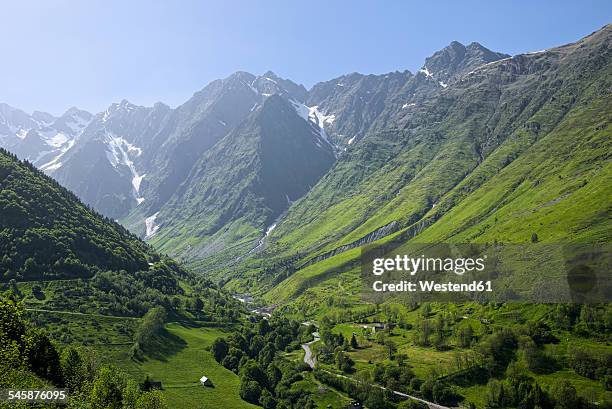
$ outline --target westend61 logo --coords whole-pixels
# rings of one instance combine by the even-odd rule
[[[443,301],[456,302],[471,301],[563,303],[590,303],[611,302],[612,290],[610,276],[610,245],[573,244],[569,245],[532,243],[523,245],[477,244],[402,244],[401,239],[396,243],[363,247],[361,257],[361,270],[364,287],[361,295],[369,301],[383,302],[391,298],[402,298],[408,302],[419,301]]]

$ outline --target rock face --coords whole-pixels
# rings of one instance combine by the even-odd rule
[[[425,60],[425,64],[419,72],[432,79],[438,82],[441,86],[445,87],[459,77],[483,65],[510,57],[510,55],[491,51],[477,42],[473,42],[466,46],[456,41],[452,41],[448,46],[429,57]]]
[[[195,165],[185,181],[168,202],[161,209],[157,218],[163,225],[155,239],[162,249],[168,249],[185,258],[196,256],[203,257],[230,249],[232,254],[239,255],[253,246],[250,242],[259,238],[264,227],[269,230],[274,228],[273,223],[293,202],[301,197],[325,174],[335,161],[333,148],[322,135],[320,128],[300,117],[292,100],[288,100],[277,93],[264,100],[242,123],[202,156]],[[174,239],[177,231],[193,239],[188,246]],[[245,247],[237,253],[235,238],[246,238]],[[202,242],[198,249],[193,248],[196,240]]]

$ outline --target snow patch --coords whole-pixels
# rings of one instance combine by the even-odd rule
[[[335,114],[327,115],[323,114],[322,112],[318,110],[318,106],[309,107],[304,104],[298,102],[294,100],[290,100],[296,111],[298,115],[308,122],[309,122],[315,125],[319,128],[319,133],[321,137],[325,142],[331,146],[331,143],[327,134],[324,128],[325,124],[332,124],[335,119]]]
[[[50,172],[58,169],[62,166],[62,162],[51,161],[52,164],[46,164],[44,168],[42,167],[41,166],[41,170],[48,172]]]
[[[416,103],[406,103],[402,105],[402,109],[405,109],[411,107],[416,106]]]
[[[45,142],[49,145],[53,147],[58,148],[65,144],[69,139],[65,134],[60,132],[55,134],[51,137],[45,138]]]
[[[60,148],[60,152],[55,158],[41,166],[40,169],[45,172],[50,172],[56,170],[62,166],[62,162],[60,160],[68,150],[69,150],[73,147],[75,143],[75,139],[70,140]]]
[[[142,180],[146,175],[147,174],[142,174],[144,175],[137,175],[133,177],[132,181],[132,185],[137,194],[139,191]]]
[[[151,238],[151,237],[155,235],[158,230],[160,226],[155,224],[156,219],[159,213],[160,212],[157,212],[152,215],[146,218],[145,217],[145,222],[146,232],[145,239]]]
[[[242,82],[246,85],[256,94],[259,95],[259,92],[253,85],[256,80],[254,80],[249,84]],[[251,109],[252,111],[257,104],[255,104],[253,108]]]
[[[146,174],[140,175],[135,167],[132,157],[139,157],[142,153],[142,149],[130,143],[126,140],[107,131],[105,142],[109,150],[106,151],[107,158],[112,166],[116,168],[121,165],[127,166],[132,176],[132,184],[134,191],[134,196],[138,201],[139,197],[139,191],[142,180]]]
[[[445,88],[449,85],[443,82],[444,81],[439,81],[439,85],[443,87],[444,88]]]
[[[266,237],[274,230],[277,225],[277,223],[273,223],[273,224],[269,226],[266,230],[265,235]]]
[[[429,72],[429,71],[425,65],[424,67],[419,70],[421,72],[425,74],[427,78],[433,77],[433,74]]]
[[[353,143],[356,137],[357,136],[354,136],[348,140],[347,144],[350,145]]]
[[[107,109],[104,113],[102,117],[102,122],[107,122],[110,116],[110,111]]]

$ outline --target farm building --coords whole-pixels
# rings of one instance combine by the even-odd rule
[[[212,383],[209,378],[203,375],[200,379],[200,382],[202,386],[212,386]]]

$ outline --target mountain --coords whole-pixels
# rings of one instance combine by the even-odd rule
[[[198,159],[209,149],[243,121],[267,96],[278,93],[297,101],[303,101],[306,91],[304,87],[280,78],[270,71],[259,77],[245,72],[238,72],[228,77],[212,82],[179,107],[172,109],[161,103],[148,107],[137,106],[125,100],[111,105],[106,111],[95,116],[79,136],[77,144],[71,143],[66,155],[43,168],[65,186],[76,192],[81,199],[109,217],[120,219],[126,217],[130,212],[149,213],[156,211],[171,198],[177,188],[185,179]]]
[[[428,166],[436,173],[435,180],[428,179],[421,170],[438,155],[453,157],[460,150],[473,150],[474,141],[460,141],[465,127],[462,118],[451,118],[459,124],[442,126],[441,121],[447,116],[451,117],[460,104],[472,103],[473,95],[461,94],[466,98],[458,104],[447,100],[450,90],[422,73],[415,75],[406,72],[374,76],[354,74],[313,86],[308,103],[316,103],[335,117],[327,132],[331,135],[353,135],[344,145],[350,147],[338,160],[332,171],[302,200],[291,208],[287,216],[272,235],[271,240],[285,233],[299,241],[301,249],[309,252],[347,236],[341,246],[369,235],[384,235],[399,229],[400,223],[408,223],[396,219],[397,212],[418,211],[403,217],[411,220],[435,202],[434,198],[414,196],[406,187],[411,181],[419,183],[418,195],[427,194],[426,183],[433,183],[450,188],[456,180],[449,177],[450,166],[439,166],[436,160]],[[466,158],[457,158],[453,166],[459,177],[468,172]],[[445,54],[452,45],[430,56],[426,61],[439,60],[438,56]],[[487,57],[503,59],[505,55],[486,50]],[[454,128],[456,135],[452,140],[443,136]],[[447,71],[454,70],[455,60],[449,60]],[[475,61],[475,57],[464,55],[462,61]],[[376,216],[387,213],[382,222]]]
[[[43,168],[62,184],[72,190],[86,203],[111,218],[120,220],[133,231],[172,253],[193,261],[232,247],[232,241],[242,243],[229,256],[219,255],[222,259],[241,257],[272,231],[273,224],[291,205],[309,191],[335,162],[335,157],[354,154],[346,151],[375,129],[384,128],[392,116],[425,100],[442,89],[438,83],[407,71],[378,75],[352,74],[315,85],[310,91],[269,71],[259,76],[239,71],[224,79],[213,81],[184,104],[174,110],[160,103],[152,107],[137,106],[124,100],[92,118],[56,159],[45,164]],[[225,187],[218,175],[228,175],[246,181]],[[277,134],[285,135],[273,144],[268,142]],[[23,145],[35,147],[34,140],[28,139]],[[273,127],[273,116],[278,116],[278,128]],[[38,121],[50,118],[39,112]],[[243,169],[239,175],[231,169]]]
[[[167,315],[200,330],[203,322],[216,327],[235,325],[243,310],[229,295],[211,287],[206,280],[198,279],[139,239],[117,223],[96,213],[85,205],[73,194],[29,163],[18,160],[16,156],[0,148],[0,317],[0,386],[14,388],[70,388],[71,395],[63,405],[67,407],[168,407],[159,392],[141,392],[140,384],[150,378],[139,367],[140,362],[155,360],[166,365],[164,371],[173,367],[166,358],[187,347],[187,342],[165,330],[164,325]],[[124,363],[133,365],[137,372],[125,373],[117,368]],[[160,352],[170,346],[171,353]],[[223,382],[217,382],[216,387],[225,387]],[[98,385],[92,393],[91,384]]]
[[[47,113],[36,111],[31,115],[5,104],[0,104],[0,147],[11,150],[21,158],[30,162],[44,170],[51,172],[61,166],[62,157],[77,141],[80,135],[92,118],[90,113],[73,107],[57,118]]]
[[[243,271],[244,281],[264,287],[278,284],[268,296],[274,302],[296,296],[314,285],[335,285],[339,271],[354,271],[361,246],[393,235],[405,241],[424,242],[528,242],[535,232],[542,242],[578,242],[601,243],[610,240],[609,205],[606,192],[612,169],[606,164],[610,145],[610,97],[607,91],[612,80],[610,43],[612,27],[607,27],[575,43],[541,52],[523,54],[485,64],[462,75],[415,105],[402,109],[389,105],[380,116],[389,119],[371,131],[339,158],[337,163],[303,199],[293,205],[266,239],[265,250],[232,271]]]
[[[309,92],[307,104],[311,106],[325,127],[335,145],[343,149],[359,140],[364,136],[380,114],[393,98],[410,80],[413,76],[409,71],[378,75],[364,75],[356,73],[347,75],[328,81],[316,84]]]
[[[605,407],[609,400],[610,312],[609,304],[543,303],[559,296],[557,282],[572,285],[561,264],[575,256],[572,246],[609,247],[612,229],[610,198],[612,135],[612,28],[611,24],[575,43],[511,57],[474,43],[464,46],[456,42],[428,57],[421,71],[371,75],[351,74],[318,84],[310,90],[269,72],[259,76],[241,72],[211,83],[180,107],[138,107],[124,100],[92,118],[48,172],[75,191],[88,205],[30,164],[0,149],[0,289],[21,297],[37,325],[48,324],[56,341],[91,345],[145,379],[162,381],[168,390],[201,378],[202,362],[215,387],[167,394],[175,407],[204,402],[238,408],[239,397],[256,404],[279,407],[290,394],[293,402],[316,382],[334,393],[312,393],[313,403],[300,399],[297,406],[346,406],[353,399],[372,407],[395,406],[391,393],[450,406],[504,407],[531,406]],[[530,268],[513,277],[500,267],[495,295],[532,296],[533,304],[494,302],[400,303],[389,297],[381,303],[364,298],[363,253],[372,245],[394,244],[405,250],[433,243],[483,245],[510,250],[517,264],[528,259]],[[38,112],[31,115],[3,106],[4,141],[43,149],[46,139],[26,136],[58,119]],[[157,250],[182,258],[205,278],[199,281]],[[210,277],[227,290],[250,294],[233,300],[222,290],[210,287]],[[173,319],[165,328],[157,305],[166,307]],[[239,302],[254,309],[242,326]],[[92,205],[128,227],[91,211]],[[111,381],[97,381],[94,396]],[[296,390],[289,381],[297,377],[304,383]],[[292,352],[302,346],[310,359]],[[26,343],[20,333],[9,340]],[[610,290],[605,280],[596,289]],[[220,397],[232,392],[237,401]]]
[[[274,227],[274,221],[296,200],[305,194],[327,171],[335,161],[333,149],[316,123],[307,120],[307,114],[300,109],[305,107],[274,93],[251,113],[248,118],[202,156],[169,202],[149,220],[156,225],[147,225],[144,235],[163,251],[167,251],[186,260],[200,259],[225,252],[238,255],[256,246],[264,231],[268,234]]]
[[[175,110],[160,104],[151,108],[135,106],[125,101],[96,116],[81,134],[76,145],[66,153],[53,176],[76,192],[84,201],[112,218],[119,219],[131,230],[167,252],[197,265],[199,270],[223,275],[238,264],[242,275],[261,274],[267,262],[287,265],[288,257],[293,271],[399,232],[411,237],[428,230],[475,191],[552,134],[576,107],[595,101],[593,89],[606,89],[610,26],[575,44],[511,57],[474,43],[465,46],[455,41],[426,59],[422,70],[414,74],[407,71],[376,75],[350,74],[315,85],[310,91],[269,71],[259,77],[242,71],[212,82]],[[251,266],[267,259],[256,272]],[[48,117],[38,113],[38,122]]]
[[[278,76],[273,71],[268,71],[251,82],[252,87],[259,93],[264,95],[280,94],[299,102],[304,103],[309,93],[303,85],[299,85],[290,80],[284,79]]]
[[[75,192],[83,201],[111,218],[118,219],[143,201],[141,186],[143,179],[146,175],[156,151],[166,138],[161,131],[171,120],[172,111],[168,106],[159,103],[150,108],[137,106],[125,100],[120,103],[111,105],[105,112],[96,115],[79,139],[79,143],[66,153],[62,161],[62,166],[50,174],[63,185]]]

